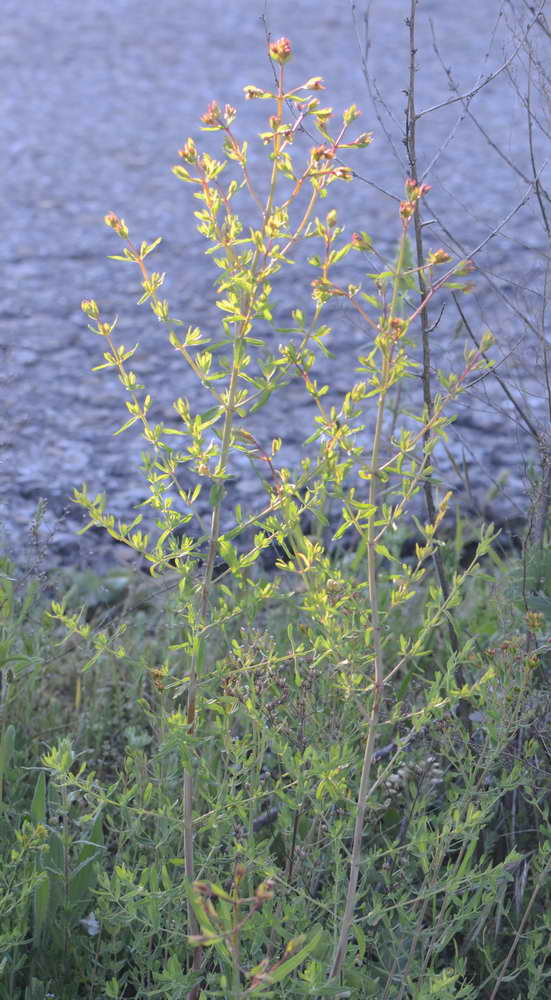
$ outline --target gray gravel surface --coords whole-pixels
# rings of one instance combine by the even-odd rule
[[[264,148],[253,136],[263,126],[264,102],[242,102],[243,85],[269,83],[261,2],[107,0],[28,2],[4,0],[0,37],[0,112],[2,175],[2,241],[0,247],[0,341],[4,411],[0,457],[0,516],[7,545],[16,556],[27,551],[29,523],[39,497],[49,502],[42,530],[49,535],[49,561],[95,564],[109,556],[108,544],[97,535],[75,536],[83,516],[70,500],[73,488],[86,481],[92,494],[106,490],[113,513],[124,515],[146,495],[138,467],[143,443],[133,430],[118,438],[112,434],[124,419],[124,394],[113,373],[90,372],[101,360],[102,343],[87,330],[80,299],[95,297],[106,316],[119,315],[118,341],[141,343],[135,367],[155,399],[155,417],[177,423],[171,404],[177,396],[194,394],[194,384],[152,314],[138,305],[138,272],[107,259],[120,245],[101,220],[110,209],[124,216],[136,241],[164,236],[153,267],[167,271],[167,293],[175,314],[212,332],[219,317],[213,305],[213,271],[193,223],[191,190],[170,173],[177,151],[189,134],[204,144],[198,118],[212,99],[239,105],[236,132],[250,139],[251,174],[262,172]],[[541,337],[546,336],[543,289],[549,248],[533,193],[504,226],[503,221],[530,191],[526,179],[533,177],[524,108],[526,59],[520,51],[502,72],[473,98],[470,108],[502,152],[500,156],[457,102],[419,121],[419,159],[422,171],[441,153],[426,179],[432,184],[427,248],[445,245],[461,256],[495,233],[477,257],[476,291],[463,301],[476,334],[490,326],[497,339],[494,355],[514,397],[542,430],[549,420],[541,360]],[[372,96],[367,91],[350,3],[280,0],[265,7],[272,36],[289,35],[295,50],[288,77],[297,83],[320,73],[327,85],[324,101],[339,109],[355,101],[363,110],[362,128],[375,132],[375,143],[352,162],[360,177],[352,184],[331,187],[344,226],[367,230],[380,250],[391,255],[399,231],[396,205],[406,176],[402,139],[407,68],[406,0],[374,0],[369,28]],[[493,484],[502,483],[492,503],[498,517],[521,515],[527,510],[528,471],[535,452],[514,406],[491,377],[463,397],[440,467],[443,482],[482,507]],[[442,58],[463,94],[511,57],[522,18],[509,5],[477,0],[420,0],[419,12],[417,103],[424,110],[453,97],[431,38],[431,18]],[[255,419],[254,431],[265,445],[276,432],[284,438],[283,458],[291,466],[299,463],[313,414],[298,380]],[[366,334],[343,309],[331,312],[333,361],[319,363],[317,378],[330,381],[336,402],[348,386],[355,353],[366,344]],[[439,364],[460,366],[466,334],[457,332],[456,308],[449,302],[432,337]],[[309,308],[309,272],[299,266],[277,285],[275,315],[285,324],[294,305]],[[235,501],[252,502],[263,493],[258,477],[247,465],[236,465],[225,522]],[[534,155],[544,183],[549,143],[544,131],[534,129]],[[532,98],[544,130],[549,118],[534,77]],[[546,35],[535,26],[532,33],[537,53],[545,53]],[[358,29],[362,35],[364,4],[357,3]]]

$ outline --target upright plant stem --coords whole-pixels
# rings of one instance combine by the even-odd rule
[[[419,315],[422,335],[422,353],[423,357],[422,372],[423,398],[428,421],[432,418],[434,410],[431,386],[431,361],[430,328],[428,309],[428,290],[423,269],[425,263],[420,208],[420,199],[416,202],[413,219],[415,239],[417,271],[420,300],[422,304]],[[409,29],[409,81],[407,95],[405,144],[408,158],[411,178],[417,179],[418,173],[417,150],[417,117],[415,92],[416,76],[416,12],[418,0],[410,0],[410,15],[406,23]],[[433,558],[440,589],[445,602],[449,595],[449,584],[439,548],[434,546]],[[425,501],[429,523],[433,524],[436,517],[436,509],[431,478],[425,477],[423,483]],[[447,617],[450,646],[454,654],[458,654],[459,646],[457,632],[452,619]],[[429,422],[424,433],[424,450],[427,455],[431,440],[432,434]],[[465,682],[462,667],[458,664],[456,668],[456,680],[459,687],[463,687]],[[461,711],[462,718],[467,719],[464,705]]]
[[[392,345],[382,343],[382,373],[371,459],[369,504],[373,511],[368,519],[367,541],[368,589],[370,602],[373,651],[373,694],[357,801],[349,877],[345,906],[338,939],[329,975],[331,979],[339,975],[344,960],[356,903],[361,860],[362,846],[371,770],[374,756],[377,727],[383,702],[384,682],[384,666],[378,596],[377,546],[377,513],[379,465],[388,385],[392,369]],[[388,322],[395,316],[400,280],[403,271],[406,242],[405,230],[401,240],[389,313]]]
[[[260,254],[257,248],[250,265],[250,273],[253,280],[250,292],[243,295],[243,316],[233,344],[233,360],[226,400],[220,451],[216,472],[220,475],[225,473],[229,458],[239,385],[240,355],[240,343],[248,332],[254,313],[254,306]],[[209,598],[217,549],[219,540],[223,493],[222,491],[213,507],[207,556],[204,570],[197,624],[200,630],[208,620]],[[194,801],[194,780],[191,766],[184,769],[183,794],[184,860],[186,879],[190,885],[195,878],[194,855],[193,807]],[[199,683],[199,650],[196,646],[192,655],[187,700],[187,731],[190,736],[194,735],[196,727],[197,699]],[[264,226],[269,218],[272,209],[277,179],[277,166],[274,158],[269,194],[263,216]],[[282,65],[280,71],[277,104],[277,121],[281,122],[283,110],[284,73]],[[188,901],[188,922],[190,934],[197,934],[200,928],[190,901]],[[199,970],[202,958],[202,948],[195,948],[192,968]],[[276,134],[274,141],[274,151],[277,157],[281,138]],[[227,255],[234,260],[233,248],[226,246]],[[205,195],[209,207],[208,184],[204,184]],[[221,243],[225,242],[219,229],[218,233]],[[196,993],[194,988],[189,994],[190,1000]],[[215,229],[217,225],[213,211]]]

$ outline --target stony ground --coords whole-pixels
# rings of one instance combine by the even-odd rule
[[[211,269],[193,225],[191,192],[169,172],[187,135],[203,141],[197,120],[212,98],[240,105],[243,85],[268,83],[270,69],[265,56],[263,12],[273,36],[290,35],[296,53],[289,71],[296,83],[320,73],[327,83],[327,99],[337,110],[355,101],[364,111],[362,127],[374,131],[377,140],[354,163],[360,179],[335,193],[343,225],[368,231],[382,251],[391,255],[398,232],[396,205],[406,175],[401,144],[407,68],[406,0],[374,0],[369,28],[369,65],[384,103],[385,134],[367,90],[350,6],[345,0],[263,3],[163,0],[93,0],[76,6],[69,0],[30,5],[4,0],[0,39],[3,203],[0,254],[0,345],[4,413],[0,458],[0,515],[6,542],[15,555],[25,551],[30,521],[39,497],[49,503],[43,527],[50,538],[48,560],[92,564],[109,557],[108,544],[97,537],[74,535],[83,518],[70,499],[73,488],[86,480],[91,493],[107,491],[113,512],[125,514],[146,495],[138,469],[142,444],[137,435],[112,436],[124,417],[124,395],[114,375],[89,371],[100,359],[100,342],[89,332],[79,306],[81,298],[95,297],[108,315],[120,314],[119,337],[126,343],[141,342],[137,367],[154,398],[157,418],[176,421],[170,404],[179,395],[193,396],[193,383],[150,313],[137,307],[137,274],[107,259],[119,246],[101,220],[109,209],[123,215],[137,241],[164,236],[154,267],[168,272],[167,288],[174,312],[188,323],[215,330]],[[432,186],[427,247],[445,246],[464,257],[494,232],[476,259],[481,269],[465,307],[476,334],[490,327],[497,339],[494,355],[515,399],[540,428],[550,420],[541,360],[541,339],[545,334],[545,268],[548,245],[529,182],[533,176],[522,97],[526,95],[525,60],[520,54],[471,101],[470,109],[487,128],[493,147],[458,102],[419,121],[419,160]],[[481,506],[500,483],[492,504],[499,517],[525,513],[532,444],[513,404],[491,376],[478,384],[460,402],[447,453],[440,456],[441,479]],[[425,110],[452,96],[431,39],[430,17],[443,61],[464,94],[512,55],[520,20],[508,4],[499,19],[498,2],[419,2],[418,106]],[[284,438],[284,461],[297,465],[313,418],[299,381],[255,419],[254,432],[266,444],[276,432]],[[317,378],[330,383],[337,402],[349,384],[354,358],[367,336],[342,309],[330,315],[334,361],[319,363]],[[441,365],[460,365],[466,336],[449,302],[432,337]],[[293,306],[308,307],[310,274],[300,267],[278,286],[274,312],[284,325]],[[262,496],[262,487],[253,469],[237,467],[227,506]],[[250,138],[262,125],[263,104],[250,102],[240,110],[236,130]],[[537,128],[534,135],[536,168],[545,180],[545,137]],[[259,170],[264,148],[251,140],[251,173]],[[534,27],[534,42],[546,40]]]

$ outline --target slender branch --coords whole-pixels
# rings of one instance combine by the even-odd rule
[[[551,866],[551,861],[543,868],[535,885],[523,915],[508,953],[505,958],[502,964],[493,990],[488,1000],[497,1000],[498,996],[498,991],[502,983],[508,966],[516,950],[521,939],[530,913],[536,901],[538,895],[548,876]]]
[[[524,42],[520,41],[517,47],[503,63],[494,71],[486,76],[469,90],[463,94],[454,97],[418,112],[415,117],[417,121],[436,111],[447,107],[459,102],[469,101],[478,93],[508,68],[514,60],[521,49]],[[535,23],[536,17],[533,23]]]
[[[421,306],[419,315],[422,339],[422,380],[424,405],[429,421],[433,415],[433,402],[431,384],[431,363],[430,324],[427,299],[428,291],[423,267],[424,263],[424,252],[420,208],[420,199],[416,204],[413,218],[416,250],[417,276]],[[405,143],[410,169],[410,176],[415,179],[418,174],[417,151],[417,122],[421,116],[416,111],[415,91],[416,77],[416,10],[418,0],[411,0],[410,13],[406,23],[409,28],[409,49],[410,57],[408,90],[407,95]],[[440,550],[437,546],[433,552],[433,558],[440,589],[445,602],[449,596],[449,586]],[[428,517],[431,524],[436,521],[436,508],[431,477],[425,477],[423,487]],[[459,641],[452,617],[448,616],[447,621],[449,638],[452,651],[456,655],[459,650]],[[424,455],[430,454],[432,435],[428,426],[423,437]],[[465,680],[461,665],[456,666],[456,679],[459,687],[463,687]],[[468,728],[468,711],[466,705],[461,705],[461,714]]]
[[[381,346],[382,362],[381,382],[371,456],[371,469],[368,501],[373,513],[369,516],[367,534],[368,590],[370,603],[373,652],[373,686],[372,701],[357,801],[347,894],[338,938],[329,975],[330,980],[338,976],[344,961],[356,904],[366,812],[369,797],[371,768],[374,762],[376,734],[383,703],[385,678],[378,592],[376,511],[379,495],[380,456],[382,443],[387,394],[391,382],[393,361],[392,346],[383,342]],[[389,311],[389,324],[396,315],[399,298],[399,287],[403,275],[407,236],[404,227],[393,284],[393,293]]]

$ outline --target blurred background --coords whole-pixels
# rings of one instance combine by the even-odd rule
[[[213,333],[220,314],[213,305],[215,274],[194,223],[192,191],[170,172],[188,135],[204,148],[215,148],[216,136],[202,134],[199,119],[211,99],[237,106],[236,135],[249,140],[251,174],[261,178],[266,151],[255,135],[264,125],[267,102],[243,102],[244,85],[269,86],[273,78],[265,37],[289,36],[294,48],[287,79],[294,86],[317,74],[325,79],[323,102],[338,111],[355,102],[364,112],[357,131],[374,131],[374,143],[350,160],[358,176],[352,185],[333,185],[323,210],[335,205],[348,232],[362,228],[391,260],[399,233],[398,206],[407,172],[403,137],[409,68],[408,31],[409,0],[373,0],[370,6],[345,0],[220,3],[209,0],[91,0],[78,5],[66,0],[35,4],[4,0],[0,36],[0,93],[2,237],[0,247],[0,355],[4,409],[0,446],[0,519],[5,543],[16,554],[23,550],[38,499],[48,503],[43,525],[54,561],[94,561],[101,540],[73,533],[84,519],[69,497],[86,480],[91,494],[106,490],[113,513],[128,515],[145,494],[138,468],[142,446],[137,429],[113,438],[125,415],[124,394],[114,374],[89,371],[101,361],[102,343],[89,332],[79,302],[94,297],[107,318],[119,313],[118,342],[141,344],[134,367],[154,397],[157,419],[177,421],[170,404],[177,396],[194,394],[193,382],[149,309],[135,305],[140,293],[137,269],[106,259],[122,245],[102,221],[108,210],[124,216],[134,242],[164,237],[150,267],[167,273],[166,294],[177,317]],[[549,44],[544,7],[490,0],[420,0],[417,9],[417,108],[425,113],[418,122],[418,154],[423,180],[431,184],[425,232],[427,250],[443,246],[461,258],[488,240],[477,256],[476,290],[463,301],[475,334],[490,328],[496,337],[494,356],[516,399],[541,429],[550,421],[542,359],[546,333],[546,272],[550,247],[533,179],[546,183],[551,101],[539,65]],[[483,508],[491,493],[496,509],[525,511],[534,448],[516,408],[492,378],[486,378],[459,404],[449,452],[441,455],[443,480]],[[308,429],[301,386],[290,386],[286,397],[258,415],[254,429],[267,447],[276,428],[284,438],[283,459],[298,464]],[[337,310],[330,316],[335,360],[321,367],[318,377],[330,381],[337,400],[350,383],[354,354],[366,339],[351,316]],[[273,311],[284,326],[295,306],[308,309],[310,273],[302,264],[277,285]],[[467,335],[449,302],[433,336],[445,364],[460,364]],[[228,503],[263,495],[254,471],[238,467]]]

